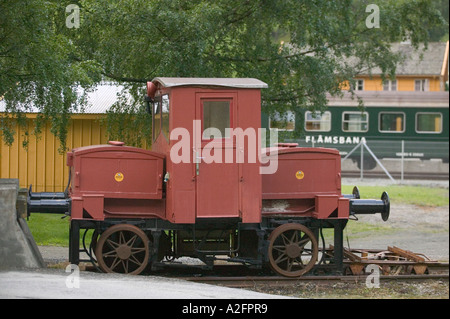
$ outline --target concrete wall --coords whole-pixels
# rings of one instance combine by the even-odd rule
[[[19,188],[19,181],[16,179],[0,179],[0,269],[23,268],[40,268],[45,266],[44,262],[32,235],[25,220],[18,216],[16,205]]]

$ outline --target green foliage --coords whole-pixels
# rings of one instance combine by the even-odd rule
[[[449,39],[449,31],[448,27],[449,19],[449,1],[447,0],[434,0],[437,9],[441,12],[442,16],[446,23],[443,25],[434,27],[429,30],[430,37],[430,41],[448,41]]]
[[[51,132],[58,137],[64,150],[67,134],[67,128],[71,113],[79,108],[83,103],[83,97],[77,94],[77,86],[89,87],[96,82],[94,63],[89,61],[75,61],[70,55],[77,50],[72,40],[61,32],[60,20],[57,13],[64,12],[64,7],[57,1],[52,2],[40,0],[30,1],[0,1],[0,96],[5,102],[6,114],[1,117],[0,123],[4,139],[10,145],[13,141],[14,132],[10,131],[15,121],[6,121],[6,117],[12,117],[21,127],[25,125],[23,113],[36,110],[40,112],[39,121],[51,120]],[[40,133],[39,123],[34,133]]]
[[[89,0],[67,1],[22,0],[14,1],[0,0],[0,96],[4,96],[7,112],[19,120],[22,112],[37,108],[44,118],[51,120],[53,133],[58,136],[64,149],[69,114],[83,107],[83,95],[78,93],[79,86],[88,89],[103,79],[112,80],[124,85],[132,92],[135,102],[130,108],[116,107],[110,114],[124,111],[128,114],[140,113],[144,104],[142,92],[146,82],[157,76],[194,77],[256,77],[269,84],[269,89],[263,91],[263,109],[266,114],[290,110],[299,114],[302,109],[323,110],[327,104],[326,94],[340,95],[341,83],[352,80],[360,72],[379,67],[386,76],[395,74],[396,66],[400,58],[390,51],[390,43],[409,39],[415,47],[429,40],[429,30],[446,25],[436,6],[437,0],[346,0],[338,1],[316,0],[192,0]],[[77,30],[65,27],[67,4],[77,4],[80,8],[80,26]],[[377,4],[380,9],[380,28],[368,28],[365,22],[368,15],[365,8],[370,4]],[[14,136],[10,129],[2,120],[3,137],[9,144]]]
[[[124,141],[128,145],[139,147],[143,147],[143,142],[147,142],[147,145],[151,145],[152,131],[152,124],[151,115],[145,106],[143,106],[140,100],[136,101],[132,96],[131,91],[124,89],[118,96],[117,102],[113,104],[111,108],[107,112],[107,117],[102,120],[102,125],[105,126],[109,134],[109,139],[111,140]],[[140,96],[144,96],[145,92],[139,90],[140,92],[134,95]]]

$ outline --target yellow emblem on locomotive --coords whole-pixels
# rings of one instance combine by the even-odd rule
[[[300,170],[296,172],[296,178],[299,179],[303,179],[305,175],[303,171]]]
[[[123,181],[124,177],[124,176],[121,172],[117,172],[119,173],[116,173],[114,177],[117,182],[119,182]]]

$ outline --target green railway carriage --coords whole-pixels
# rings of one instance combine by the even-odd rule
[[[447,163],[449,159],[449,92],[376,92],[359,92],[358,96],[363,100],[364,108],[358,107],[358,99],[352,99],[349,94],[345,94],[343,98],[329,98],[329,106],[327,110],[321,113],[314,113],[310,111],[305,111],[300,120],[289,114],[282,122],[263,116],[263,127],[285,131],[294,130],[294,125],[301,125],[302,137],[297,139],[288,137],[290,132],[282,133],[287,137],[284,142],[296,142],[300,146],[311,147],[325,147],[338,149],[343,157],[350,153],[350,158],[360,166],[360,148],[355,147],[364,141],[378,159],[391,158],[402,158],[425,160],[431,159],[441,160]],[[372,169],[377,165],[371,156],[364,156],[364,169]]]

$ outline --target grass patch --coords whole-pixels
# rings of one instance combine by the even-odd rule
[[[344,230],[344,240],[353,240],[370,236],[373,236],[374,234],[381,235],[387,235],[399,231],[391,226],[385,223],[382,223],[380,218],[380,224],[373,224],[364,222],[356,221],[349,221],[346,226]],[[326,246],[329,244],[333,244],[334,240],[334,229],[328,228],[323,229],[323,233]],[[319,238],[319,247],[322,247],[322,240],[323,239]]]
[[[70,226],[69,218],[61,219],[62,215],[44,214],[31,214],[27,223],[38,246],[39,245],[64,246],[67,247],[69,242],[69,224]]]
[[[391,203],[395,203],[408,204],[427,207],[440,207],[449,205],[449,195],[447,189],[439,188],[432,188],[415,186],[393,185],[389,185],[387,186],[358,186],[360,193],[362,199],[377,199],[381,198],[381,194],[385,191],[388,193]],[[342,194],[351,194],[354,186],[342,185]]]
[[[69,247],[69,231],[70,221],[68,217],[61,220],[62,215],[48,214],[43,214],[35,213],[30,216],[28,222],[27,220],[28,225],[37,245],[44,246],[56,246]],[[86,237],[86,245],[89,245],[93,231],[90,229]],[[81,245],[84,232],[83,228],[80,232],[80,245]]]
[[[350,240],[372,236],[376,234],[377,236],[390,234],[395,233],[399,229],[394,228],[390,225],[382,222],[380,218],[380,224],[373,224],[364,222],[354,221],[349,221],[344,231],[344,236]]]

